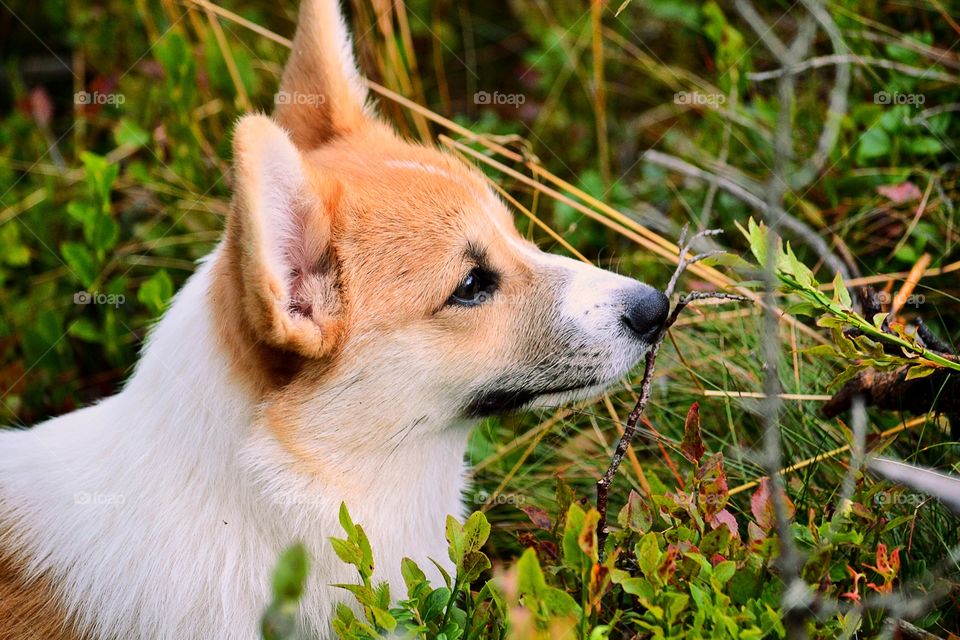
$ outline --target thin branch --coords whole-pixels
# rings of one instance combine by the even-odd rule
[[[745,203],[769,220],[776,218],[779,227],[788,230],[817,254],[830,269],[841,274],[845,281],[851,279],[851,268],[833,252],[829,246],[817,232],[805,223],[795,218],[779,205],[772,209],[764,200],[738,183],[728,178],[711,173],[672,155],[652,149],[644,153],[645,160],[694,178],[700,179],[717,186]]]
[[[740,295],[720,292],[693,292],[681,296],[671,311],[667,320],[656,336],[645,358],[645,369],[637,402],[627,418],[625,426],[607,470],[597,483],[597,509],[600,515],[598,526],[598,538],[601,554],[609,532],[607,516],[609,489],[632,440],[636,434],[638,422],[643,414],[649,401],[657,355],[670,327],[675,323],[683,309],[695,300],[715,299],[730,301],[750,301],[750,299]],[[717,253],[713,251],[697,254],[691,254],[691,247],[698,239],[722,232],[718,230],[706,230],[698,232],[687,240],[688,226],[685,225],[680,235],[678,264],[665,291],[668,298],[672,298],[679,277],[688,267]]]
[[[797,189],[810,183],[821,173],[825,164],[836,145],[839,136],[841,124],[848,108],[848,97],[851,81],[851,65],[849,61],[841,61],[837,63],[834,84],[831,90],[826,120],[818,142],[816,151],[793,176],[793,188]],[[836,54],[843,56],[849,52],[838,27],[829,13],[823,6],[820,0],[800,0],[828,35]]]
[[[777,37],[773,30],[748,0],[735,0],[734,5],[736,9],[761,40],[769,51],[785,66],[791,65],[794,60],[793,52]]]
[[[747,79],[754,82],[761,82],[778,79],[785,75],[796,75],[811,70],[843,64],[855,64],[860,66],[881,68],[896,71],[906,76],[936,81],[955,83],[960,82],[960,77],[950,74],[925,69],[881,58],[851,54],[829,54],[831,55],[816,56],[790,66],[759,72],[748,72]]]

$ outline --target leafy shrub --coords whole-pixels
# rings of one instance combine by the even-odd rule
[[[388,583],[375,581],[373,552],[361,525],[352,522],[345,505],[341,506],[340,521],[347,538],[330,540],[338,557],[358,570],[359,583],[337,585],[353,594],[353,606],[338,605],[333,629],[341,640],[370,640],[389,634],[426,639],[545,638],[786,638],[782,606],[783,586],[777,567],[778,538],[770,484],[763,479],[749,500],[752,518],[744,524],[727,509],[730,500],[722,453],[706,455],[700,434],[698,407],[691,407],[682,451],[693,467],[683,489],[646,496],[631,492],[602,550],[599,541],[600,513],[576,498],[567,483],[558,480],[556,496],[560,517],[555,520],[537,507],[524,508],[534,528],[520,536],[526,549],[510,569],[487,576],[492,563],[482,549],[491,531],[485,515],[476,511],[463,524],[447,517],[448,556],[456,570],[452,576],[438,564],[444,584],[432,585],[412,559],[402,560],[406,595],[392,594]],[[879,487],[860,487],[854,499],[832,514],[809,513],[807,523],[789,525],[789,535],[805,549],[807,560],[802,572],[809,602],[860,603],[868,592],[888,594],[895,590],[900,565],[898,548],[888,549],[884,535],[902,523],[885,519],[870,506]],[[268,640],[291,637],[275,630],[290,629],[295,611],[290,602],[300,593],[282,576],[302,577],[303,560],[287,558],[277,573],[276,601],[264,617]],[[878,630],[883,617],[863,618],[856,611],[839,609],[821,619],[811,614],[808,624],[811,637],[824,639]],[[792,516],[793,504],[785,497]]]

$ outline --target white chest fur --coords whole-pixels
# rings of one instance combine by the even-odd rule
[[[160,640],[255,638],[268,596],[270,574],[281,551],[297,540],[304,542],[313,557],[311,587],[303,603],[304,628],[322,638],[328,633],[332,606],[343,593],[326,585],[357,579],[332,553],[327,538],[342,535],[336,518],[339,503],[346,500],[355,520],[363,525],[373,544],[377,568],[375,578],[391,580],[394,597],[405,597],[399,573],[401,556],[412,556],[426,571],[430,558],[445,563],[444,516],[461,514],[467,429],[462,426],[428,429],[429,436],[405,443],[387,456],[350,451],[352,472],[335,484],[302,475],[270,436],[253,427],[257,408],[232,381],[226,360],[219,355],[208,306],[209,261],[189,282],[153,334],[133,378],[119,395],[26,431],[0,432],[0,521],[14,523],[14,543],[24,551],[33,572],[51,572],[68,607],[100,638]]]

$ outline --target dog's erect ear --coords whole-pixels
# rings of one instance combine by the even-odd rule
[[[276,104],[275,119],[288,130],[297,147],[304,150],[315,148],[330,138],[361,128],[368,122],[371,113],[366,105],[367,91],[358,71],[352,50],[352,44],[337,0],[301,0],[297,29],[293,42],[292,52],[284,71],[279,92],[275,98]]]
[[[338,264],[332,241],[332,229],[342,191],[336,180],[307,174],[300,155],[287,133],[266,116],[252,115],[243,118],[237,125],[234,144],[235,195],[226,238],[233,290],[237,292],[240,309],[258,340],[314,358],[328,354],[342,339],[344,326],[342,302],[338,284]]]

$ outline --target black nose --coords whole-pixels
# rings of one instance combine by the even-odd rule
[[[643,286],[629,293],[626,302],[626,310],[622,319],[625,325],[639,338],[645,340],[652,340],[666,322],[669,310],[669,300],[663,293],[648,286]]]

